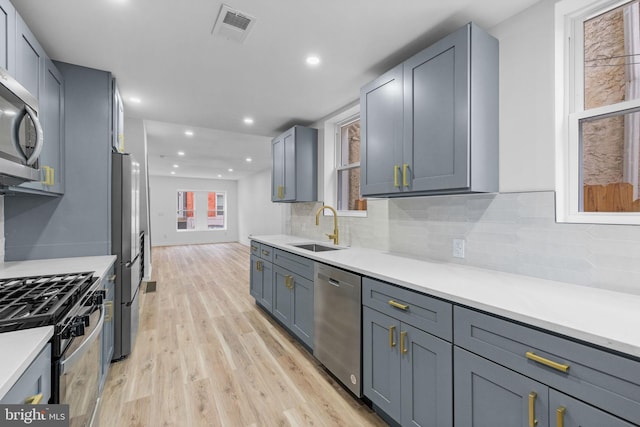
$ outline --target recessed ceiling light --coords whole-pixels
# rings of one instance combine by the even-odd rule
[[[306,63],[309,65],[314,66],[319,65],[320,61],[320,59],[319,57],[314,55],[311,55],[306,58]]]
[[[222,178],[222,174],[218,174],[217,176],[218,178]]]
[[[245,119],[243,120],[245,124],[250,125],[254,123],[254,120],[252,118],[248,117],[245,117],[247,118],[243,118]]]
[[[190,130],[187,130],[183,133],[187,136],[193,136],[194,134],[194,132]]]
[[[177,168],[180,166],[177,164],[173,164],[173,168]]]
[[[229,167],[228,172],[233,172],[233,170],[234,169],[230,168]]]
[[[141,103],[141,99],[138,97],[130,97],[129,100],[130,101],[134,103]]]
[[[171,171],[170,173],[171,175],[175,175],[177,173],[175,171]]]
[[[252,158],[250,157],[248,157],[244,160],[247,162],[252,162]]]
[[[185,154],[186,153],[182,151],[179,151],[176,153],[180,156],[184,156]]]

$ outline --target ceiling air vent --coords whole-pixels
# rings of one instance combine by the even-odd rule
[[[222,5],[220,12],[212,30],[212,34],[242,43],[248,35],[255,22],[255,18],[232,8],[227,5],[223,4]]]

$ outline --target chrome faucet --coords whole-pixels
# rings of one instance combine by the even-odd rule
[[[339,233],[337,219],[338,215],[336,210],[332,207],[328,205],[326,205],[319,208],[316,213],[316,226],[320,225],[319,224],[319,218],[320,214],[325,210],[323,209],[328,209],[332,211],[334,218],[334,227],[333,234],[326,234],[328,238],[333,240],[335,246],[339,244]]]

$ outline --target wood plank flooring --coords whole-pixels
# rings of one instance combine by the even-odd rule
[[[153,280],[157,280],[157,292],[141,294],[140,329],[133,353],[125,360],[112,364],[104,390],[99,415],[99,425],[103,427],[118,426],[232,426],[387,426],[368,407],[345,391],[304,348],[258,307],[249,293],[249,252],[247,247],[237,243],[153,248]]]

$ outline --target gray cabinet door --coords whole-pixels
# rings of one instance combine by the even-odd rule
[[[313,348],[313,323],[314,303],[313,299],[314,293],[313,282],[309,280],[293,274],[293,289],[291,289],[293,297],[292,319],[291,329],[301,340],[311,348]]]
[[[549,417],[552,426],[577,427],[631,427],[635,425],[632,424],[568,396],[552,389],[549,389],[549,408],[550,412]]]
[[[469,133],[469,96],[469,65],[468,61],[469,43],[469,26],[465,26],[404,62],[404,135],[403,152],[404,162],[408,164],[411,176],[407,179],[410,185],[404,190],[413,191],[422,191],[469,188]]]
[[[281,201],[284,197],[284,173],[285,169],[284,140],[283,135],[273,140],[272,145],[272,201]]]
[[[497,426],[526,427],[530,425],[529,418],[533,417],[535,427],[549,427],[548,390],[547,386],[457,347],[454,347],[454,409],[456,416],[456,427],[493,427]]]
[[[290,272],[274,264],[273,269],[273,284],[274,288],[273,295],[273,315],[285,325],[290,328],[291,327],[292,307],[293,301],[291,289],[288,287]]]
[[[273,308],[273,298],[274,294],[273,287],[273,266],[270,262],[262,260],[261,265],[261,284],[259,300],[264,308],[271,312]]]
[[[400,347],[401,357],[401,424],[405,426],[440,427],[451,427],[453,422],[452,357],[452,344],[402,322],[401,327]]]
[[[112,276],[114,270],[111,270],[108,277],[104,279],[105,300],[105,307],[106,311],[105,320],[103,325],[102,344],[102,366],[100,388],[104,386],[112,358],[114,347],[114,321],[113,317],[114,309],[113,305],[115,288],[115,276]]]
[[[260,263],[260,258],[251,254],[250,259],[251,268],[250,271],[250,295],[254,297],[257,302],[261,299],[262,277],[262,273]]]
[[[44,59],[46,55],[44,51],[19,14],[16,13],[16,80],[22,84],[33,96],[40,100],[42,87],[44,83]]]
[[[361,122],[361,179],[360,177],[362,196],[386,194],[400,191],[402,183],[401,170],[402,166],[403,116],[403,66],[400,64],[377,79],[362,87],[360,94]]]
[[[16,14],[15,9],[9,0],[0,0],[0,66],[9,72],[10,75],[15,75],[15,39],[16,31],[15,27],[16,19]]]
[[[400,420],[401,410],[400,332],[401,324],[398,320],[367,307],[363,307],[363,370],[362,374],[363,394],[367,397],[378,407],[394,420]]]
[[[41,113],[43,130],[46,138],[40,158],[40,165],[41,169],[49,168],[50,177],[45,177],[44,190],[50,192],[60,194],[64,192],[64,81],[61,74],[49,58],[45,58],[44,86],[40,102]]]
[[[284,184],[284,194],[283,201],[292,201],[296,200],[296,166],[296,140],[295,129],[292,129],[283,135],[284,155],[284,176],[283,180]]]

